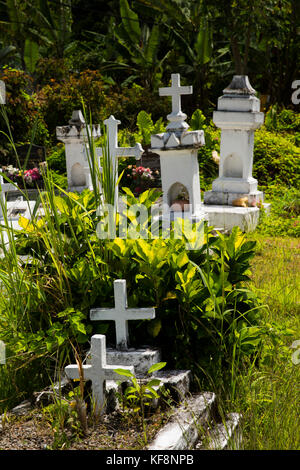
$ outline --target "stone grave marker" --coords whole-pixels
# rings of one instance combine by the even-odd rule
[[[118,125],[122,122],[115,119],[112,114],[109,118],[104,121],[107,129],[107,149],[110,158],[112,162],[112,167],[115,177],[116,183],[118,179],[118,158],[123,157],[135,157],[138,161],[140,159],[143,152],[143,148],[142,148],[140,143],[138,143],[133,147],[118,147]],[[100,159],[103,155],[103,149],[100,147],[97,148],[97,154]],[[115,190],[115,199],[116,205],[118,202],[118,185],[116,185]]]
[[[247,197],[250,205],[254,202],[258,202],[263,200],[263,193],[257,190],[258,181],[252,177],[254,138],[254,132],[264,123],[264,115],[260,110],[260,100],[255,96],[256,92],[252,87],[247,76],[242,76],[236,75],[229,86],[223,90],[223,95],[218,100],[218,110],[213,113],[213,120],[217,127],[221,128],[221,140],[220,153],[219,176],[212,184],[212,191],[207,191],[204,196],[205,204],[235,205],[233,203],[236,199]]]
[[[238,226],[244,231],[251,231],[255,229],[259,218],[259,205],[263,203],[263,193],[257,189],[258,182],[252,175],[254,139],[254,132],[264,123],[264,115],[260,110],[260,100],[255,96],[256,92],[252,87],[247,76],[241,75],[235,75],[228,87],[223,90],[223,94],[218,100],[218,109],[213,114],[213,121],[221,130],[219,177],[212,182],[212,190],[204,193],[205,210],[209,224],[230,231],[234,226]],[[264,204],[264,208],[268,211],[270,204]]]
[[[105,396],[104,391],[105,381],[110,380],[120,380],[121,376],[113,371],[116,369],[122,368],[134,374],[134,369],[132,366],[108,365],[106,361],[106,340],[104,335],[94,335],[91,339],[91,363],[82,365],[84,379],[85,381],[90,380],[92,383],[92,392],[95,405],[95,409],[97,413],[103,413],[104,409],[104,398]],[[80,375],[77,363],[76,365],[69,365],[65,367],[65,372],[68,378],[73,379],[79,379]]]
[[[114,288],[115,308],[102,308],[92,309],[90,312],[90,318],[92,321],[101,320],[103,321],[108,320],[112,320],[115,322],[116,332],[116,347],[120,350],[127,350],[129,345],[128,321],[132,320],[151,319],[155,318],[155,308],[128,308],[127,303],[127,299],[126,280],[114,280]]]
[[[66,162],[68,185],[68,190],[81,192],[86,188],[91,189],[91,181],[87,146],[88,140],[88,136],[87,132],[89,131],[91,137],[94,141],[101,136],[100,125],[87,126],[81,111],[77,110],[73,112],[72,117],[69,122],[69,125],[57,127],[56,130],[57,139],[65,143]],[[100,168],[100,162],[98,162],[99,166]]]
[[[181,95],[192,94],[192,86],[180,86],[180,74],[172,74],[172,86],[158,89],[160,96],[172,96],[172,111],[167,117],[169,121],[165,133],[153,135],[151,137],[151,150],[160,156],[161,177],[163,196],[163,211],[162,218],[168,219],[171,212],[174,217],[182,217],[182,210],[186,211],[185,217],[194,222],[199,222],[204,219],[204,215],[201,200],[199,172],[198,157],[198,148],[204,145],[204,130],[188,131],[189,125],[185,122],[187,115],[181,111]]]

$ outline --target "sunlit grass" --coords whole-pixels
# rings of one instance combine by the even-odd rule
[[[292,359],[293,350],[289,349],[294,340],[300,339],[299,300],[299,241],[292,238],[266,238],[256,235],[250,237],[256,238],[258,245],[257,253],[252,263],[252,281],[249,286],[258,293],[263,302],[268,304],[269,308],[265,312],[265,322],[276,322],[280,327],[293,330],[293,334],[283,338],[283,343],[274,347],[272,360],[266,364],[261,364],[257,367],[251,367],[238,377],[238,396],[234,404],[235,410],[240,412],[243,416],[243,449],[270,450],[295,450],[300,448],[299,415],[300,396],[299,392],[300,374],[300,365],[293,364]]]

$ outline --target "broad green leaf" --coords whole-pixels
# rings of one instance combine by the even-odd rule
[[[158,363],[157,363],[151,366],[148,371],[148,374],[150,374],[156,371],[160,370],[164,367],[166,366],[166,362],[160,362]]]
[[[114,369],[114,372],[118,373],[117,374],[132,378],[133,377],[135,376],[129,371],[125,369],[121,369],[121,368],[119,369]]]
[[[150,131],[151,130],[153,126],[153,122],[151,116],[151,114],[149,114],[145,111],[141,110],[143,111],[140,111],[137,117],[137,125],[140,131],[143,132],[144,128],[145,129]]]
[[[141,28],[140,30],[138,15],[132,10],[130,8],[127,0],[120,0],[120,11],[123,25],[127,33],[133,44],[139,44],[141,36]]]
[[[24,59],[27,71],[28,70],[32,75],[34,72],[36,67],[37,61],[38,61],[40,56],[39,53],[39,47],[37,43],[29,39],[26,39],[25,43],[24,52]]]

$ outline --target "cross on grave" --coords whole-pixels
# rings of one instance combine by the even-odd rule
[[[5,81],[4,83],[1,79],[0,81],[0,104],[5,104],[6,102],[6,90]]]
[[[90,318],[92,321],[101,320],[111,320],[115,321],[116,331],[116,345],[118,349],[124,350],[128,349],[129,340],[128,325],[128,320],[152,319],[155,318],[155,308],[127,308],[127,301],[126,280],[116,280],[114,283],[114,288],[115,308],[111,309],[109,308],[102,308],[92,309],[90,312]]]
[[[105,335],[98,335],[100,334],[92,336],[91,341],[91,364],[85,365],[87,364],[82,365],[84,380],[91,380],[92,384],[92,391],[96,412],[103,412],[104,406],[104,385],[106,380],[120,380],[120,375],[113,371],[119,368],[125,369],[134,374],[134,366],[107,365],[106,360],[106,340]],[[75,365],[69,365],[65,367],[65,372],[69,379],[79,379],[79,369],[77,364]]]
[[[187,117],[187,115],[181,111],[181,95],[185,95],[192,94],[193,92],[192,86],[180,86],[180,74],[171,74],[172,87],[167,87],[159,88],[159,96],[172,96],[172,113],[167,116],[167,117],[170,122],[166,129],[171,130],[187,129],[189,127],[187,123],[184,122]]]
[[[118,178],[118,157],[129,157],[134,156],[137,160],[140,159],[144,151],[140,143],[136,143],[135,147],[118,147],[118,125],[122,122],[115,119],[112,114],[109,118],[104,121],[107,129],[107,149],[109,153],[109,156],[112,161],[113,172],[116,176],[116,182]],[[97,153],[98,157],[102,157],[103,153],[102,148],[97,148]],[[116,195],[115,201],[117,201],[118,193],[118,185],[116,185],[115,193]]]

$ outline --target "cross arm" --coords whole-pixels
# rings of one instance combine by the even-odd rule
[[[98,308],[94,309],[91,309],[90,312],[90,320],[116,320],[117,316],[115,309],[107,308]]]
[[[140,159],[144,151],[140,143],[136,143],[136,145],[135,146],[130,148],[131,147],[125,148],[127,147],[118,147],[116,150],[118,158],[119,157],[121,157],[134,156],[137,160]]]
[[[69,365],[65,367],[65,372],[68,378],[73,380],[75,379],[79,379],[79,369],[77,365]],[[82,366],[83,370],[84,379],[89,381],[90,377],[90,372],[92,368],[92,366],[90,365],[84,365]]]
[[[129,320],[152,319],[156,318],[155,317],[155,309],[153,308],[132,308],[126,310],[126,319]]]

